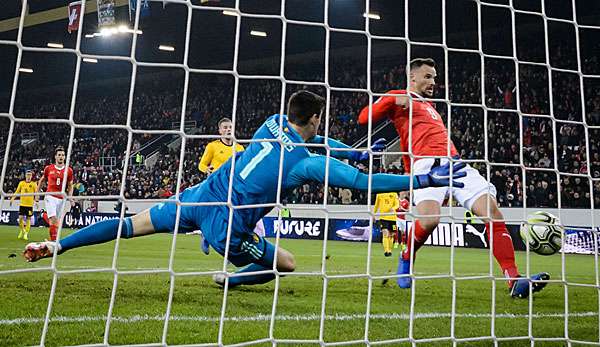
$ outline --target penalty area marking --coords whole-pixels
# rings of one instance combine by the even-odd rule
[[[104,321],[106,320],[106,316],[56,316],[50,318],[50,322],[57,323],[78,323]],[[164,321],[165,316],[157,315],[136,315],[127,317],[112,317],[111,322],[129,323],[152,321]],[[321,315],[310,314],[308,315],[275,315],[275,321],[320,321]],[[43,323],[45,318],[26,317],[21,318],[7,319],[0,319],[0,325],[14,325]],[[196,316],[173,315],[168,320],[173,321],[212,322],[218,322],[220,317]],[[243,322],[262,321],[271,321],[271,315],[255,315],[250,316],[224,317],[225,321]],[[344,321],[365,319],[365,314],[337,314],[335,315],[326,315],[324,320],[335,321]],[[410,314],[370,314],[370,320],[382,319],[389,320],[410,320]],[[413,316],[416,319],[452,318],[452,313],[434,312],[428,313],[418,313]],[[464,314],[455,314],[455,318],[471,318],[478,319],[491,318],[492,314],[480,313],[468,313]],[[532,315],[532,318],[564,318],[565,313],[537,313]],[[519,318],[528,318],[530,315],[522,314],[501,313],[495,315],[495,319],[502,318],[506,318],[510,319]],[[569,313],[567,317],[587,317],[600,316],[600,312],[593,312],[579,312]]]

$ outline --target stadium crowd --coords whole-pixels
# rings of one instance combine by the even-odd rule
[[[487,176],[488,169],[481,159],[489,159],[489,178],[498,190],[497,198],[501,207],[521,207],[525,204],[532,207],[559,207],[568,208],[590,208],[592,193],[595,208],[600,208],[600,181],[594,181],[591,192],[589,176],[600,179],[600,130],[584,128],[584,123],[600,126],[600,87],[585,88],[586,105],[582,110],[578,76],[566,73],[553,73],[553,105],[550,104],[547,69],[525,65],[519,69],[519,95],[517,95],[514,65],[490,63],[486,68],[484,109],[481,105],[481,75],[478,64],[453,64],[449,66],[448,96],[451,103],[451,135],[462,159],[475,161],[471,164]],[[119,195],[127,145],[129,138],[126,129],[78,127],[75,131],[70,162],[75,172],[76,194],[87,196]],[[176,188],[180,156],[180,142],[177,135],[166,135],[140,131],[132,134],[131,158],[127,169],[124,196],[129,199],[165,198],[173,195]],[[25,169],[33,169],[39,176],[57,144],[67,145],[71,127],[63,123],[17,123],[14,130],[4,184],[4,191],[13,192]],[[216,134],[217,119],[231,115],[233,95],[232,80],[225,77],[203,77],[195,83],[203,87],[189,91],[185,113],[186,131],[190,135]],[[165,92],[158,78],[150,76],[151,82],[135,90],[130,123],[133,129],[158,130],[179,129],[183,93],[177,90]],[[249,139],[268,114],[280,112],[282,86],[279,80],[242,80],[239,85],[235,122],[235,134],[238,139]],[[329,135],[353,145],[368,131],[356,125],[356,117],[361,108],[369,102],[367,93],[352,91],[331,91],[328,127]],[[118,93],[100,96],[87,92],[78,97],[73,120],[78,124],[127,124],[128,94]],[[206,176],[198,171],[197,164],[209,139],[187,138],[181,189],[204,180]],[[405,84],[405,68],[382,60],[372,72],[372,91],[381,93]],[[53,103],[47,99],[40,99],[15,111],[16,116],[34,118],[68,118],[70,104]],[[332,68],[331,85],[340,87],[367,88],[363,65],[349,63],[342,68]],[[308,184],[285,195],[284,203],[322,203],[324,192],[321,186]],[[327,195],[329,204],[363,204],[368,201],[365,193],[330,187]],[[371,172],[404,173],[400,162],[384,166],[376,159]],[[436,97],[445,98],[444,74],[439,73]],[[322,79],[321,75],[307,68],[296,73],[312,74],[309,79]],[[138,152],[156,159],[148,162],[133,160]],[[446,119],[448,107],[443,103],[437,103],[438,112]],[[289,93],[303,86],[289,84],[285,93]],[[361,163],[354,163],[366,173],[369,168]],[[152,143],[159,143],[150,151],[144,151]],[[302,75],[291,75],[287,78],[302,79]],[[58,141],[47,141],[48,133]],[[589,154],[591,167],[586,166]],[[523,177],[522,166],[527,169]]]

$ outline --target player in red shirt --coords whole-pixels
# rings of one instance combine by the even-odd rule
[[[62,218],[62,212],[64,203],[64,199],[61,194],[64,179],[67,179],[67,196],[73,196],[73,171],[71,167],[68,168],[65,177],[65,151],[61,145],[55,149],[55,156],[54,154],[55,163],[46,166],[42,176],[38,182],[38,191],[41,190],[42,184],[47,181],[48,185],[46,192],[51,193],[55,192],[59,194],[46,194],[44,200],[47,213],[50,223],[49,232],[51,241],[56,241],[59,224]],[[73,201],[70,201],[72,206]]]
[[[414,157],[413,166],[408,155],[404,155],[403,159],[406,170],[415,174],[426,172],[440,160],[442,165],[448,162],[448,157],[458,160],[458,152],[450,139],[445,125],[433,103],[424,99],[434,96],[436,72],[434,59],[419,58],[410,61],[409,90],[393,90],[385,93],[399,96],[382,96],[372,106],[372,122],[375,123],[387,117],[393,122],[400,137],[400,150],[404,152],[411,151]],[[448,194],[452,194],[455,200],[486,222],[489,238],[489,229],[493,230],[493,254],[507,279],[511,295],[515,297],[528,297],[530,279],[516,279],[520,276],[515,261],[513,243],[495,199],[496,188],[480,175],[478,171],[467,165],[465,169],[466,176],[457,181],[464,183],[464,188],[429,188],[413,192],[413,197],[419,219],[415,221],[408,234],[408,246],[399,259],[398,274],[406,275],[410,274],[411,260],[411,247],[415,254],[439,223],[442,203]],[[546,273],[540,273],[532,276],[531,280],[543,282],[532,282],[533,293],[542,290],[550,276]],[[359,124],[369,124],[369,105],[361,111],[358,120]],[[397,279],[398,285],[402,288],[411,288],[411,279],[408,275]],[[434,156],[442,158],[423,158],[423,156]],[[412,134],[408,131],[412,121]],[[409,144],[409,133],[413,138]],[[409,115],[412,107],[412,120]]]

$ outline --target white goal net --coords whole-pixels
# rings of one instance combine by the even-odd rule
[[[82,1],[78,28],[68,35],[64,30],[71,14],[63,2],[44,4],[23,0],[0,19],[0,188],[0,250],[4,251],[0,265],[0,341],[7,345],[199,345],[204,346],[349,345],[600,345],[600,273],[598,260],[600,205],[600,6],[591,0],[537,1],[515,0],[316,0],[136,0]],[[405,89],[410,76],[406,66],[413,58],[434,58],[438,82],[431,102],[442,117],[462,162],[467,162],[497,189],[496,199],[516,248],[516,261],[523,277],[547,270],[552,276],[544,290],[525,299],[511,299],[482,222],[466,216],[452,198],[441,208],[440,221],[411,268],[412,289],[401,289],[396,285],[399,248],[393,248],[393,257],[384,257],[371,179],[376,173],[405,174],[401,157],[406,154],[414,164],[412,145],[404,153],[393,120],[372,121],[372,104],[392,90]],[[239,209],[271,208],[263,220],[267,240],[294,253],[297,271],[283,274],[274,268],[262,272],[276,275],[271,283],[223,290],[211,281],[214,274],[235,278],[235,267],[216,253],[202,254],[197,231],[157,235],[86,247],[31,264],[18,259],[26,243],[17,239],[19,206],[10,199],[27,197],[14,191],[29,169],[38,180],[58,145],[64,146],[67,166],[74,170],[74,196],[66,197],[67,185],[63,182],[61,195],[74,201],[65,205],[58,238],[103,220],[120,218],[118,235],[125,231],[124,218],[172,198],[177,204],[177,223],[183,206],[227,206],[230,220]],[[368,192],[308,183],[287,192],[282,185],[283,159],[272,165],[280,176],[276,201],[258,206],[233,206],[231,180],[226,202],[181,202],[182,191],[208,178],[200,159],[210,143],[228,139],[247,148],[254,133],[271,114],[285,114],[289,95],[306,88],[327,98],[321,134],[354,147],[345,151],[369,151],[368,160],[348,162],[370,176]],[[562,251],[546,258],[527,250],[519,235],[519,226],[538,209],[557,215],[565,228]],[[29,241],[43,241],[48,235],[42,203],[34,206]],[[114,10],[116,25],[99,30],[97,7]],[[234,128],[230,137],[219,132],[218,121],[229,117]],[[371,104],[368,126],[357,125],[359,111]],[[378,138],[388,139],[383,155],[369,149]],[[420,217],[412,205],[405,214],[408,226]],[[307,145],[309,149],[333,154],[329,145]],[[281,147],[288,145],[281,136],[274,142]]]

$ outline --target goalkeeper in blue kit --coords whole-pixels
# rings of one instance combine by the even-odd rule
[[[256,222],[268,213],[277,199],[278,183],[283,191],[293,189],[309,181],[324,182],[327,178],[330,186],[367,190],[369,177],[355,168],[332,157],[343,159],[368,159],[368,152],[339,151],[335,148],[349,148],[344,143],[328,139],[331,157],[311,153],[305,143],[324,143],[324,138],[317,135],[325,105],[325,98],[308,91],[298,91],[289,98],[287,115],[274,115],[268,118],[254,135],[253,140],[266,140],[251,143],[247,150],[238,154],[200,184],[184,190],[179,196],[181,203],[203,203],[203,205],[180,205],[179,223],[176,231],[177,205],[174,199],[156,204],[149,209],[124,219],[120,236],[125,239],[156,233],[184,232],[200,229],[212,247],[237,267],[242,267],[237,273],[252,272],[253,274],[229,277],[229,286],[265,283],[275,278],[273,270],[276,251],[278,272],[290,272],[295,270],[295,261],[292,254],[253,233]],[[57,242],[48,241],[28,244],[23,253],[26,260],[31,262],[65,252],[71,249],[111,241],[118,237],[119,219],[103,221],[86,227]],[[448,165],[435,167],[427,174],[413,176],[412,183],[415,189],[436,186],[449,186],[450,181],[465,176],[461,170],[465,164],[454,164],[452,176]],[[371,179],[371,192],[407,191],[411,183],[411,176],[384,174],[372,174]],[[221,285],[225,285],[225,274],[214,275],[214,280]],[[226,205],[229,197],[233,210],[230,220],[230,208]],[[323,154],[325,147],[310,147]],[[229,226],[231,230],[228,250],[227,237]],[[460,187],[461,183],[453,181],[453,186]]]

